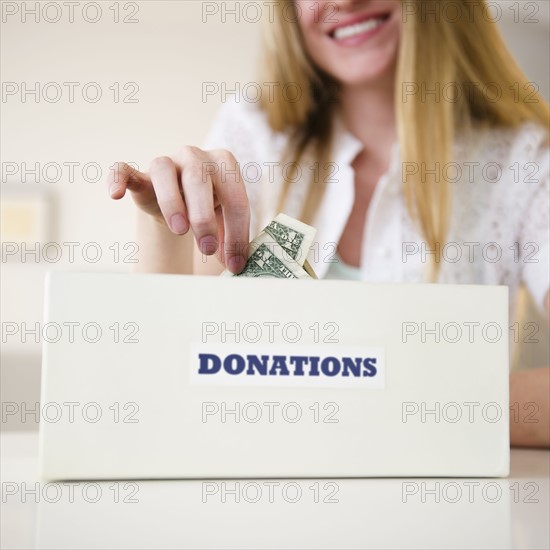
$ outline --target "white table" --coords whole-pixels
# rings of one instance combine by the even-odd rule
[[[550,549],[549,499],[550,451],[512,450],[512,475],[507,479],[372,479],[159,481],[41,484],[37,475],[37,433],[2,433],[2,481],[1,548],[12,548],[110,548],[416,548],[492,548]],[[233,491],[239,492],[239,503]]]

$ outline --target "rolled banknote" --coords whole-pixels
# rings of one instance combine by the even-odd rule
[[[271,236],[283,249],[288,255],[300,265],[304,264],[314,239],[316,232],[315,228],[308,225],[285,214],[281,213],[262,231]]]
[[[242,273],[235,275],[226,269],[221,276],[261,277],[300,279],[317,279],[316,275],[306,259],[313,241],[316,231],[313,227],[281,213],[250,243],[250,254]]]

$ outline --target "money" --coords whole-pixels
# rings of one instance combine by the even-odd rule
[[[288,253],[288,255],[302,266],[305,262],[313,241],[316,231],[314,228],[287,215],[280,213],[263,231],[267,233]]]
[[[316,275],[306,259],[312,244],[316,231],[313,227],[281,213],[250,243],[251,252],[244,268],[240,274],[236,275],[227,270],[223,272],[221,276],[256,277],[262,277],[296,279],[317,279]]]

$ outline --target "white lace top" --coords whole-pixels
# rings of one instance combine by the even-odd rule
[[[525,283],[539,307],[543,307],[544,298],[549,288],[549,149],[544,145],[545,131],[531,123],[518,130],[492,130],[477,134],[474,140],[456,144],[455,161],[441,173],[452,182],[453,207],[447,244],[442,249],[442,263],[438,283],[505,285],[509,287],[511,313],[520,283]],[[362,244],[360,279],[370,282],[423,282],[430,257],[428,247],[412,222],[404,203],[399,146],[397,142],[393,147],[390,168],[379,180],[368,208]],[[251,206],[251,235],[255,234],[275,216],[285,166],[280,162],[288,136],[270,130],[265,114],[254,104],[243,102],[224,104],[205,144],[206,149],[227,149],[235,155],[241,168]],[[354,202],[354,173],[351,164],[363,145],[336,120],[332,158],[332,177],[328,178],[325,195],[313,225],[318,229],[315,243],[308,258],[319,278],[326,277],[332,260],[337,259],[336,248]],[[299,216],[308,183],[316,170],[315,165],[303,162],[301,177],[293,184],[284,212],[295,217]]]

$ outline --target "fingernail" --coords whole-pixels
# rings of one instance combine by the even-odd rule
[[[114,183],[110,185],[109,190],[110,196],[113,196],[120,188],[120,186],[115,183]]]
[[[170,224],[173,231],[178,234],[184,234],[188,229],[188,224],[185,218],[182,214],[174,214],[170,219]]]
[[[228,261],[228,267],[230,271],[236,274],[240,273],[243,269],[246,263],[244,257],[239,255],[240,256],[234,256],[229,258]]]
[[[203,254],[207,255],[211,255],[215,253],[218,247],[218,242],[217,238],[211,235],[203,236],[199,241],[199,248]]]

